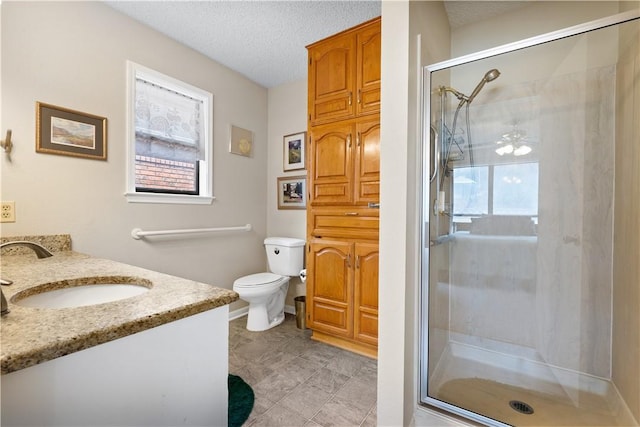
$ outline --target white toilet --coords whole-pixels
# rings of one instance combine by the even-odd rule
[[[259,273],[241,277],[234,282],[233,290],[238,293],[241,299],[249,303],[249,309],[247,323],[247,329],[251,331],[263,331],[279,325],[284,319],[284,308],[290,277],[298,275],[303,267],[304,249],[305,241],[300,239],[279,237],[271,237],[264,240],[265,248],[267,252],[268,268],[270,272]]]

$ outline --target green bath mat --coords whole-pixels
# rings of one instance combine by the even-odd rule
[[[228,376],[228,391],[229,395],[228,402],[228,427],[240,427],[248,418],[253,408],[255,396],[251,387],[250,387],[241,377],[230,374]]]

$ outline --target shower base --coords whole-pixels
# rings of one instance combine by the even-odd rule
[[[451,341],[440,359],[429,383],[429,396],[513,426],[607,426],[638,426],[613,384],[607,380],[550,366],[540,362]]]

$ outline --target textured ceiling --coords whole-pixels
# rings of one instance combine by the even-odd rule
[[[210,0],[206,1],[106,1],[109,6],[229,67],[261,85],[268,88],[288,82],[305,78],[307,71],[305,46],[316,41],[381,15],[381,1],[232,1]]]
[[[107,5],[232,69],[267,88],[305,78],[307,71],[305,46],[309,44],[381,15],[381,0],[295,0],[291,1],[275,0],[180,0],[158,1],[137,0],[133,1],[104,1]],[[523,6],[527,1],[465,1],[453,0],[444,2],[452,29]]]

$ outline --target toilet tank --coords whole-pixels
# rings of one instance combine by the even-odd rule
[[[303,262],[305,241],[300,239],[281,237],[270,237],[263,240],[267,254],[268,268],[270,272],[284,276],[298,276],[303,267]]]

